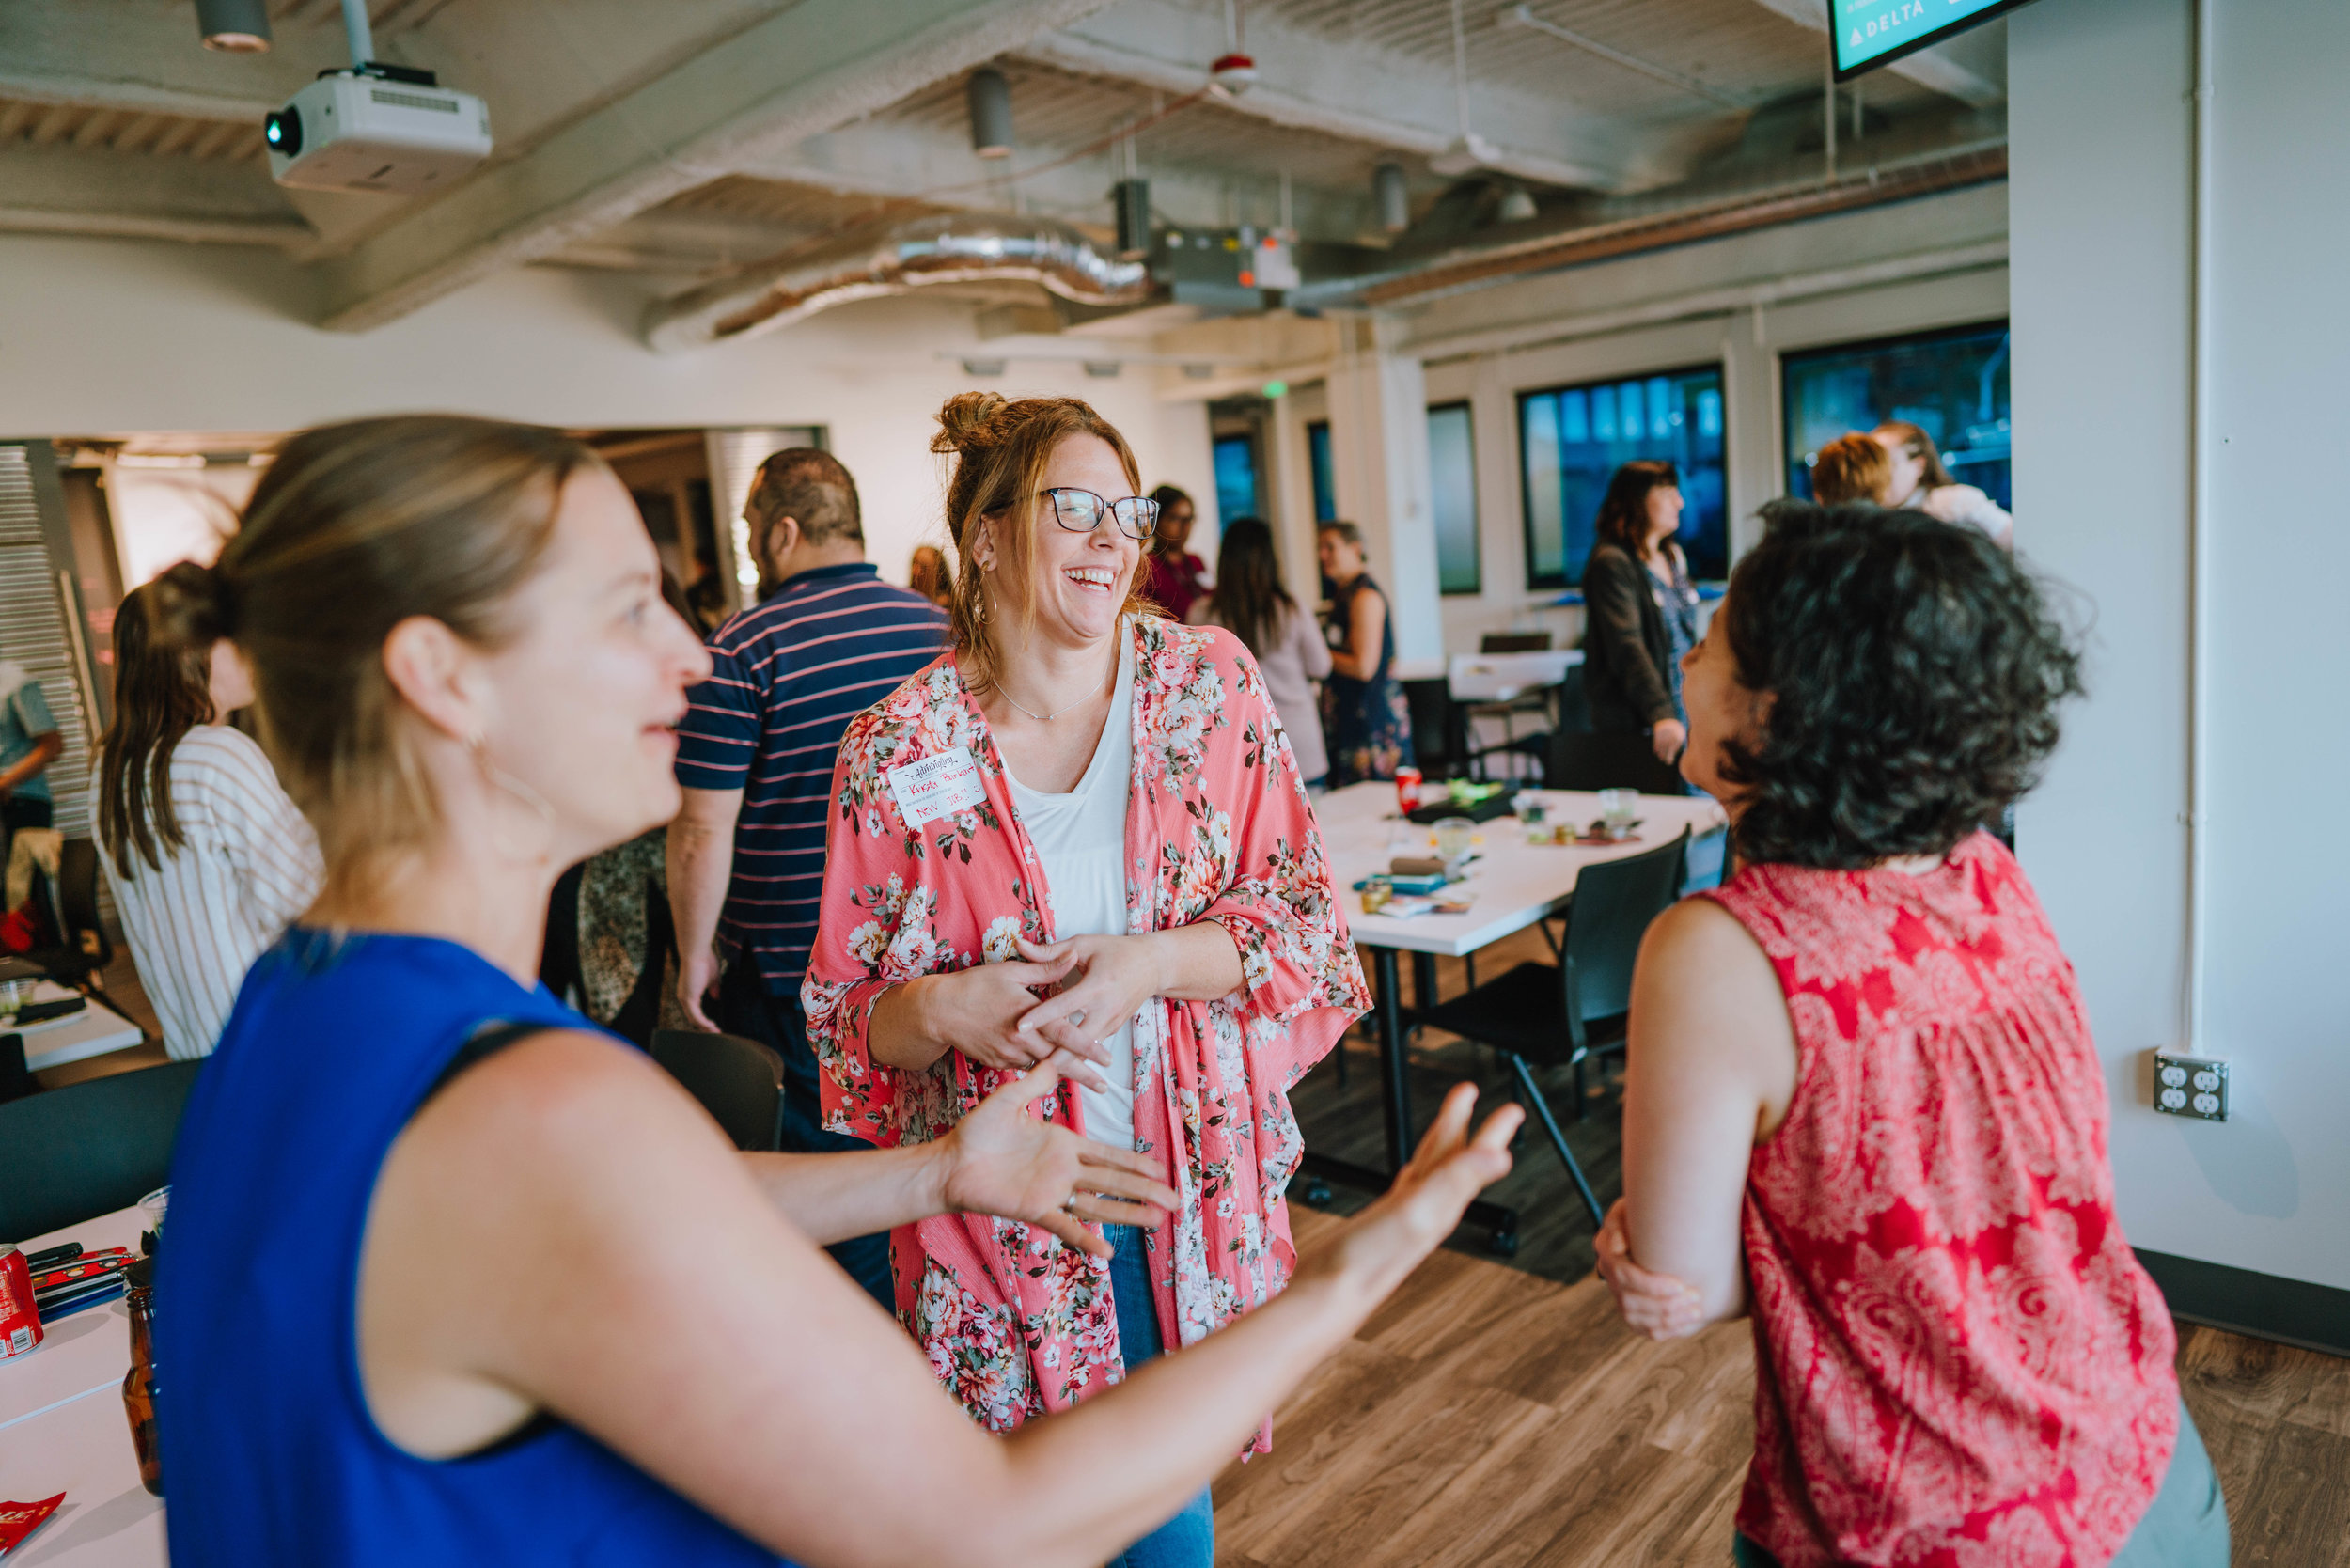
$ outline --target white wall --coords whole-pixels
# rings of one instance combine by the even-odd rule
[[[0,436],[63,435],[144,431],[269,431],[367,414],[439,408],[575,427],[822,424],[861,487],[870,553],[885,575],[901,582],[916,543],[942,540],[942,463],[926,449],[938,404],[973,383],[942,353],[976,347],[967,306],[906,298],[848,306],[770,337],[673,357],[652,354],[634,335],[645,286],[621,274],[529,268],[502,274],[364,337],[311,328],[311,279],[269,253],[125,241],[0,236]],[[1136,449],[1146,487],[1163,481],[1180,484],[1213,510],[1214,484],[1204,404],[1161,402],[1147,374],[1091,380],[1078,367],[1015,362],[995,389],[1082,396],[1122,430]]]
[[[2341,259],[2350,251],[2340,83],[2350,69],[2350,10],[2336,0],[2272,0],[2218,7],[2217,21],[2211,621],[2209,866],[2205,1051],[2232,1060],[2233,1120],[2215,1126],[2159,1116],[2149,1108],[2148,1050],[2185,1043],[2189,586],[2193,9],[2190,0],[2039,0],[2009,24],[2017,537],[2035,563],[2087,593],[2095,612],[2091,698],[2073,713],[2051,777],[2019,814],[2020,850],[2081,979],[2113,1092],[2113,1156],[2124,1224],[2138,1246],[2334,1287],[2350,1287],[2350,1040],[2336,983],[2350,926],[2350,844],[2332,819],[2350,749],[2336,719],[2350,658],[2326,586],[2350,570],[2336,464],[2350,334],[2340,301]]]

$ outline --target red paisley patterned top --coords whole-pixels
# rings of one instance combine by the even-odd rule
[[[1791,1568],[1859,1563],[1904,1568],[2097,1568],[2118,1550],[2158,1490],[2176,1439],[2175,1333],[2162,1299],[2129,1250],[2114,1213],[2104,1080],[2074,976],[2019,866],[2000,844],[1978,833],[1930,874],[1750,866],[1713,896],[1753,934],[1778,970],[1799,1050],[1797,1084],[1784,1124],[1752,1154],[1742,1216],[1758,1360],[1757,1438],[1737,1527]]]

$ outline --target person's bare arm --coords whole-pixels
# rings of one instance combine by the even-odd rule
[[[680,955],[679,998],[686,1014],[700,1029],[715,1030],[706,1010],[706,999],[717,984],[719,966],[715,947],[717,927],[731,875],[734,833],[744,796],[742,790],[719,791],[682,788],[682,807],[667,829],[666,855],[668,895]]]
[[[425,1107],[394,1145],[372,1200],[362,1267],[358,1330],[365,1395],[379,1424],[399,1446],[430,1458],[472,1452],[546,1408],[765,1545],[802,1560],[864,1568],[954,1563],[1090,1568],[1167,1515],[1227,1463],[1253,1427],[1453,1228],[1473,1193],[1504,1172],[1518,1112],[1507,1106],[1466,1140],[1470,1086],[1457,1088],[1415,1160],[1386,1196],[1308,1260],[1288,1292],[1225,1330],[1061,1415],[1034,1421],[1001,1442],[980,1434],[939,1388],[918,1351],[768,1201],[714,1129],[644,1058],[594,1037],[565,1032],[524,1041],[471,1070]],[[494,1267],[448,1270],[448,1257],[494,1259]]]
[[[1379,668],[1386,612],[1385,597],[1374,590],[1358,591],[1352,600],[1350,633],[1352,651],[1332,651],[1330,666],[1339,675],[1368,682]]]
[[[1107,1085],[1089,1066],[1062,1052],[987,1097],[940,1140],[887,1150],[816,1154],[754,1153],[744,1156],[756,1182],[780,1211],[819,1245],[890,1229],[941,1213],[983,1213],[1013,1218],[1044,1228],[1070,1245],[1106,1259],[1112,1250],[1094,1226],[1115,1223],[1158,1227],[1180,1197],[1161,1180],[1164,1161],[1090,1140],[1027,1113],[1034,1102],[1071,1075],[1100,1089]]]
[[[34,738],[31,750],[4,771],[0,771],[0,797],[5,797],[18,787],[38,775],[60,754],[63,748],[59,732],[50,731]]]
[[[1794,1094],[1797,1055],[1781,989],[1768,959],[1737,919],[1710,900],[1691,899],[1674,906],[1652,925],[1642,944],[1632,993],[1623,1117],[1624,1229],[1631,1260],[1643,1269],[1677,1278],[1697,1289],[1702,1322],[1721,1321],[1746,1310],[1741,1211],[1751,1149],[1775,1130]]]

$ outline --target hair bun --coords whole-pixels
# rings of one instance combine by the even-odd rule
[[[236,634],[233,596],[225,578],[216,568],[184,560],[164,571],[148,586],[157,605],[155,627],[161,636],[184,647],[205,646]]]
[[[951,396],[942,406],[937,416],[941,430],[930,445],[936,453],[960,453],[990,447],[997,444],[997,432],[992,428],[999,415],[1010,405],[1001,394],[986,391],[969,391]]]

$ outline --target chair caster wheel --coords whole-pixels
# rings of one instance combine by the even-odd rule
[[[1519,1237],[1515,1230],[1495,1231],[1489,1240],[1489,1249],[1494,1255],[1505,1258],[1514,1257],[1519,1249]]]
[[[1329,1184],[1322,1180],[1309,1178],[1301,1185],[1300,1198],[1307,1205],[1318,1208],[1327,1207],[1333,1201],[1333,1191]]]

